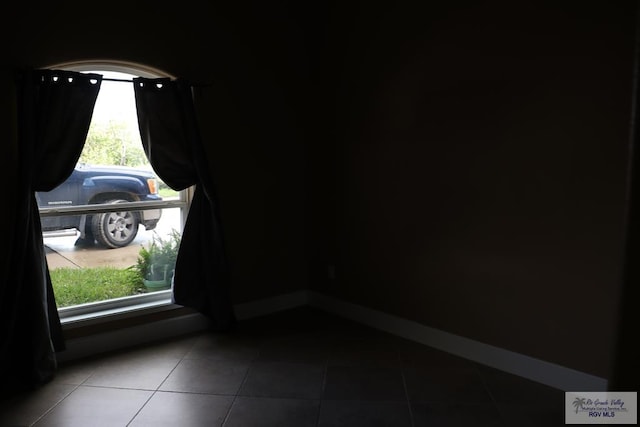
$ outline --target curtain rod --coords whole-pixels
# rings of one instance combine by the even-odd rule
[[[133,80],[131,79],[125,79],[107,78],[103,77],[102,80],[103,81],[123,82],[133,82]]]
[[[132,79],[126,79],[108,78],[104,77],[103,76],[102,81],[122,82],[134,83]],[[204,87],[211,86],[211,84],[192,84],[189,86],[194,87]]]

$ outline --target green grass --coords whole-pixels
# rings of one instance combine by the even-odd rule
[[[140,276],[132,269],[120,269],[112,267],[101,267],[99,268],[58,268],[50,271],[55,297],[58,308],[98,301],[133,295],[145,292]]]
[[[159,179],[158,180],[158,193],[161,197],[166,198],[178,197],[179,196],[179,192],[172,189],[165,183]]]
[[[166,198],[173,197],[177,197],[180,193],[167,187],[163,188],[161,187],[158,191],[158,193],[161,197]]]

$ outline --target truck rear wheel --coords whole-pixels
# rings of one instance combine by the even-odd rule
[[[139,226],[139,221],[137,215],[130,211],[120,211],[118,212],[111,212],[93,215],[92,222],[92,233],[99,244],[108,248],[117,248],[126,246],[134,240],[137,234]],[[119,203],[126,202],[126,200],[110,200],[105,203]]]

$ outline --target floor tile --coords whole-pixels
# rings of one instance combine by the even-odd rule
[[[313,309],[301,308],[241,322],[235,332],[222,334],[208,331],[77,361],[62,363],[54,379],[43,387],[0,404],[0,427],[30,425],[38,420],[36,426],[125,426],[133,419],[131,426],[271,426],[285,427],[324,426],[466,426],[550,427],[564,425],[564,392],[407,340]]]
[[[235,395],[238,391],[244,379],[248,369],[249,364],[245,362],[224,361],[204,359],[183,359],[175,368],[165,381],[160,387],[160,390],[165,391],[190,392],[229,395]]]
[[[495,369],[484,366],[478,366],[477,370],[484,381],[488,389],[496,402],[505,404],[528,405],[550,405],[548,406],[564,405],[565,394],[564,391]]]
[[[401,370],[397,368],[362,366],[329,366],[327,370],[323,398],[327,399],[348,400],[386,400],[390,401],[401,400],[406,400],[406,395]]]
[[[318,427],[408,427],[412,425],[408,403],[404,402],[358,401],[324,400],[321,404]]]
[[[101,364],[100,360],[89,359],[91,360],[82,360],[71,363],[61,364],[58,369],[54,378],[53,382],[60,384],[80,385],[92,375]]]
[[[231,408],[228,418],[223,427],[315,427],[317,422],[320,402],[316,400],[260,398],[238,397]]]
[[[56,406],[34,425],[38,427],[52,427],[56,426],[63,427],[112,427],[125,426],[135,416],[138,411],[151,396],[153,392],[147,391],[80,386],[65,399]]]
[[[399,355],[395,347],[388,340],[376,339],[342,339],[333,346],[328,362],[328,366],[377,366],[400,367],[400,360]]]
[[[180,360],[171,358],[162,357],[156,353],[147,353],[145,354],[135,353],[131,355],[124,354],[108,360],[101,364],[83,384],[84,385],[152,390],[156,390],[178,364]]]
[[[268,336],[279,335],[306,334],[318,331],[344,329],[350,322],[327,313],[321,310],[306,306],[308,307],[299,307],[282,311],[258,318],[249,319],[242,322],[239,329],[243,331],[259,331],[264,333]]]
[[[22,393],[8,400],[0,402],[0,427],[4,427],[27,426],[31,425],[58,403],[68,396],[77,387],[74,385],[53,383],[49,383],[32,392],[26,393]]]
[[[433,403],[431,404],[423,403],[417,404],[412,402],[412,410],[415,427],[429,426],[450,427],[507,427],[494,403],[490,402],[485,404],[471,404],[455,403],[449,404]]]
[[[181,359],[189,352],[198,341],[200,339],[201,333],[193,333],[183,336],[185,337],[177,337],[170,339],[165,342],[155,342],[141,347],[126,353],[136,353],[141,355],[150,354],[159,357],[163,357],[173,359]]]
[[[308,334],[302,334],[268,342],[261,347],[258,361],[295,362],[314,363],[324,366],[328,358],[330,349],[328,343]]]
[[[404,366],[421,367],[419,366],[450,368],[462,368],[462,369],[474,367],[475,363],[467,359],[415,342],[406,341],[398,346],[399,356]]]
[[[249,362],[255,359],[258,355],[259,347],[257,343],[238,337],[226,336],[217,336],[213,334],[208,334],[200,337],[199,339],[185,356],[188,359],[207,359],[218,360],[241,361]]]
[[[251,367],[239,394],[243,396],[317,399],[321,398],[324,372],[324,366],[319,366],[315,364],[283,362],[254,362]]]
[[[548,427],[565,426],[564,399],[562,402],[552,406],[545,404],[541,404],[531,403],[526,405],[514,404],[498,404],[498,407],[507,423],[508,427]]]
[[[190,393],[156,392],[128,427],[200,427],[210,427],[221,426],[233,402],[233,397]]]
[[[404,368],[404,372],[408,396],[412,402],[471,403],[484,403],[491,402],[491,396],[487,390],[484,383],[474,367],[457,368],[416,366]]]

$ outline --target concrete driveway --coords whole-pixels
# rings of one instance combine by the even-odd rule
[[[149,245],[155,232],[164,237],[173,229],[180,230],[179,208],[163,209],[163,214],[154,231],[148,231],[141,225],[135,240],[126,247],[114,249],[106,249],[98,245],[91,247],[78,247],[74,245],[79,235],[71,236],[43,238],[49,268],[54,269],[63,267],[80,268],[106,266],[111,266],[119,268],[125,268],[136,264],[138,253],[142,245]]]

